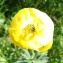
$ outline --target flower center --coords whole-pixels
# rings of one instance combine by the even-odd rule
[[[35,26],[32,24],[30,24],[29,27],[31,32],[34,32],[35,30]]]
[[[29,40],[33,38],[35,30],[35,26],[33,24],[29,24],[24,28],[23,29],[21,34],[21,38],[25,40]]]

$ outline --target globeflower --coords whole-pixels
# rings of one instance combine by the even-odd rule
[[[53,41],[53,36],[54,28],[54,24],[50,17],[45,13],[37,9],[33,8],[26,8],[19,10],[15,16],[13,18],[11,24],[9,28],[9,35],[13,43],[22,48],[34,50],[41,52],[47,51],[48,50],[52,47]]]

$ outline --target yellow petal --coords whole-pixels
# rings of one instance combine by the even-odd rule
[[[53,42],[53,35],[54,29],[54,25],[52,21],[49,16],[45,13],[38,10],[34,8],[25,8],[19,11],[18,12],[14,17],[12,20],[11,24],[9,28],[9,33],[10,37],[13,41],[13,43],[22,48],[30,49],[42,52],[49,50],[52,46]]]

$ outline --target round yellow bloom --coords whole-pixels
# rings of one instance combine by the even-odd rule
[[[53,35],[54,29],[54,25],[52,21],[49,16],[45,13],[38,10],[34,8],[25,8],[21,10],[14,16],[14,18],[12,20],[11,24],[9,28],[9,33],[10,37],[13,41],[13,43],[14,43],[18,46],[26,49],[30,49],[35,50],[41,52],[47,51],[48,50],[52,47],[53,41]]]

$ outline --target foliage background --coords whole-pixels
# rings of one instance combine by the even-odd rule
[[[63,0],[0,0],[0,63],[63,63]],[[52,47],[49,51],[42,53],[37,52],[32,50],[28,50],[22,49],[14,45],[11,41],[8,35],[8,28],[11,22],[12,18],[20,9],[24,8],[27,7],[33,7],[38,9],[42,11],[47,13],[51,18],[53,21],[55,26],[54,35],[54,42]]]

